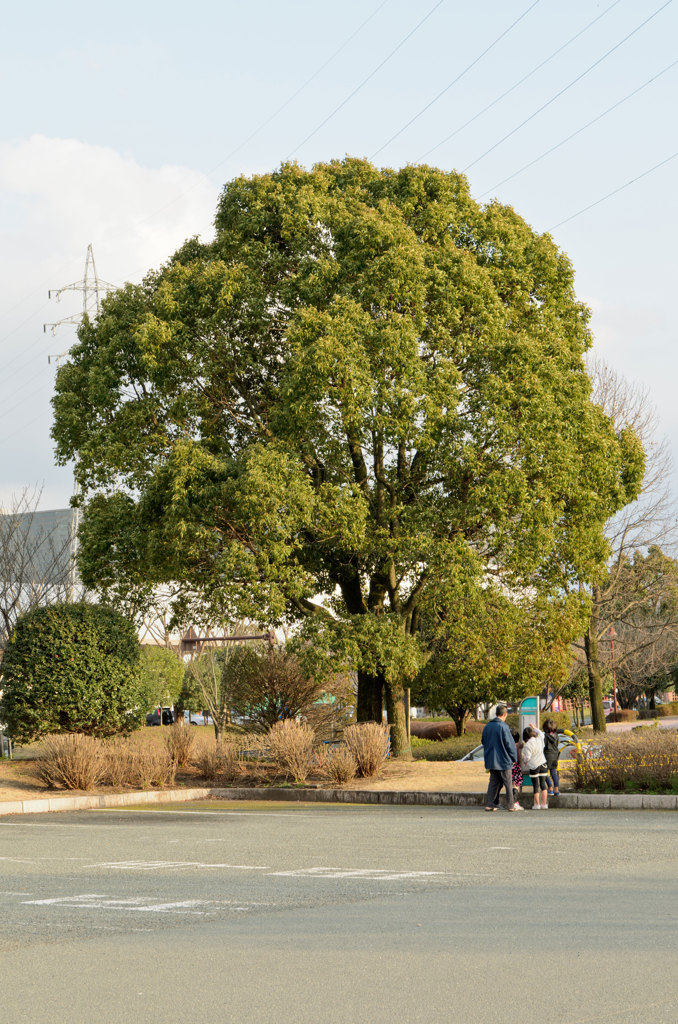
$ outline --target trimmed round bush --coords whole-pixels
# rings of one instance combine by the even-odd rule
[[[138,638],[134,624],[118,612],[105,606],[85,603],[64,603],[34,609],[18,621],[7,645],[2,664],[0,716],[15,743],[27,743],[49,733],[77,732],[93,736],[108,736],[139,727],[144,711],[139,666],[140,658]]]
[[[625,722],[638,720],[638,711],[634,709],[619,709],[616,713],[612,712],[606,716],[606,722],[612,723],[617,722]]]

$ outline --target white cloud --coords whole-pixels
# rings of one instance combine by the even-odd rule
[[[52,504],[65,502],[71,487],[67,470],[55,470],[49,436],[51,384],[55,367],[47,365],[47,355],[67,349],[74,341],[73,328],[62,328],[54,340],[42,332],[42,323],[61,319],[82,309],[81,295],[67,292],[59,304],[47,302],[47,291],[82,279],[87,245],[92,242],[99,276],[116,284],[141,278],[145,271],[164,262],[185,239],[196,234],[210,238],[218,191],[202,174],[190,168],[168,165],[157,168],[142,167],[137,161],[110,148],[80,141],[36,135],[0,144],[0,212],[4,227],[0,248],[0,278],[3,284],[0,312],[0,357],[4,371],[0,375],[0,498],[26,483],[43,482]]]

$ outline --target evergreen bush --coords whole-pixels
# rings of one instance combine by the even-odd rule
[[[2,663],[2,697],[0,701],[0,717],[14,741],[20,744],[27,743],[49,733],[77,732],[95,736],[106,736],[131,730],[141,724],[144,712],[139,668],[140,654],[136,630],[132,622],[113,609],[89,603],[64,603],[36,608],[19,619],[9,640]]]

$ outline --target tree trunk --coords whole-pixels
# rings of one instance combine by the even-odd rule
[[[593,599],[593,611],[585,637],[585,649],[589,682],[589,692],[592,722],[594,732],[606,732],[606,725],[602,699],[602,683],[599,666],[597,633],[598,621],[595,613],[597,594],[597,588],[594,588]]]
[[[384,691],[384,681],[381,675],[374,676],[359,670],[358,675],[357,713],[357,722],[364,722],[374,721],[380,723],[382,722],[382,715]]]
[[[411,757],[411,748],[407,733],[407,728],[404,693],[403,685],[386,683],[385,688],[387,713],[390,726],[391,745],[392,755],[396,757]]]
[[[454,722],[456,729],[456,733],[458,737],[464,734],[465,721],[468,714],[467,708],[451,707],[447,707],[446,710]]]

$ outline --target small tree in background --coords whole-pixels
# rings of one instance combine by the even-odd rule
[[[185,665],[171,649],[142,644],[140,670],[144,710],[148,711],[165,703],[175,705],[181,693],[185,674]]]
[[[207,710],[212,719],[217,741],[225,728],[231,723],[231,707],[229,679],[225,669],[226,663],[233,656],[234,648],[209,648],[189,663],[185,670],[182,687],[177,702],[177,712]]]
[[[350,697],[348,680],[342,676],[323,683],[306,672],[296,655],[281,647],[268,647],[258,645],[245,648],[241,647],[234,650],[225,667],[233,710],[261,728],[271,728],[276,722],[302,717],[310,721],[316,729],[320,729],[331,721],[340,718]]]
[[[78,603],[36,608],[18,621],[8,642],[2,665],[2,697],[0,701],[0,715],[13,739],[19,743],[29,742],[47,733],[76,732],[98,736],[108,736],[140,726],[145,709],[139,669],[140,655],[136,631],[133,623],[114,610],[100,605]]]

